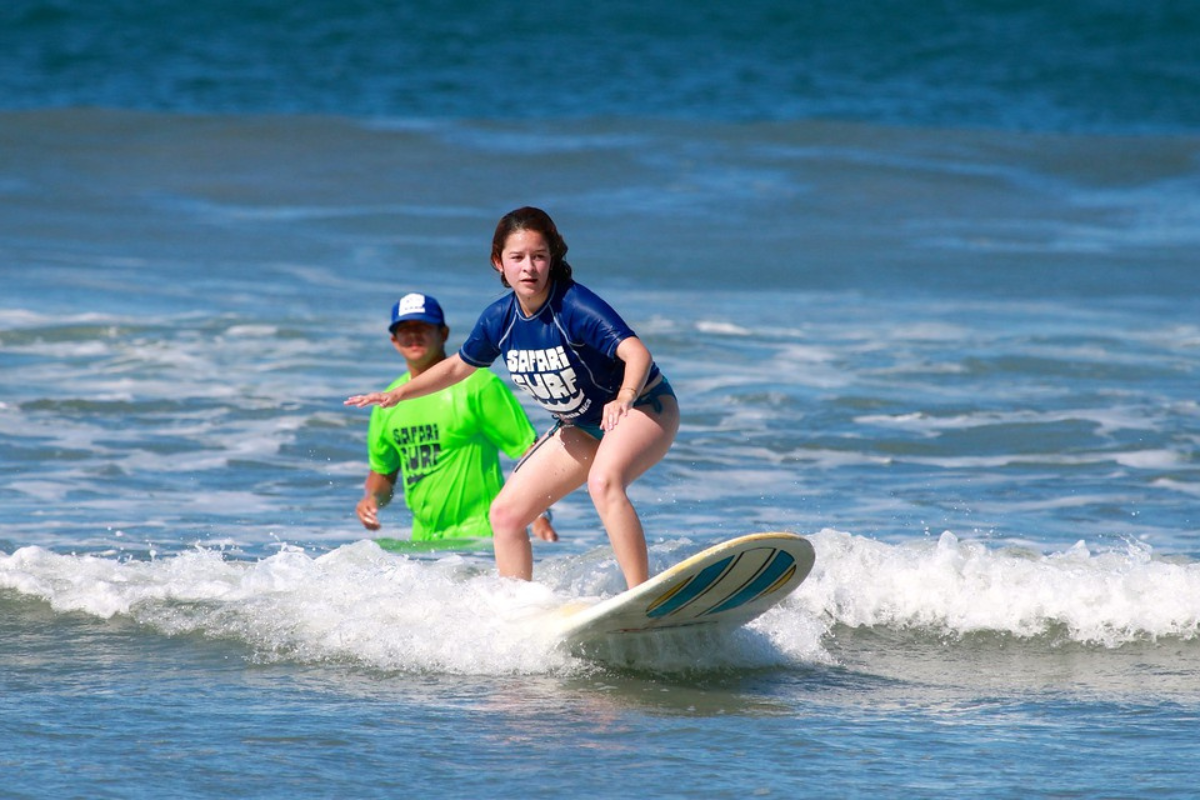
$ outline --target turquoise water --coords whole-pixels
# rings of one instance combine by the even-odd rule
[[[1200,547],[1197,536],[1200,336],[1200,145],[1194,14],[1187,4],[960,5],[954,10],[887,4],[852,13],[839,6],[699,5],[685,17],[619,3],[581,12],[551,2],[540,13],[492,5],[206,4],[201,8],[18,2],[0,12],[0,663],[0,719],[7,797],[771,796],[1190,797],[1200,696]],[[811,578],[783,605],[732,636],[631,644],[614,663],[582,662],[557,648],[540,620],[564,602],[610,596],[623,584],[587,497],[571,496],[554,511],[563,542],[535,545],[535,583],[499,582],[487,551],[384,552],[352,517],[365,471],[365,415],[340,405],[346,395],[385,385],[401,368],[383,333],[389,306],[410,289],[437,295],[457,342],[500,288],[486,264],[497,217],[526,202],[550,209],[568,239],[578,278],[614,302],[649,345],[680,395],[684,423],[672,454],[634,487],[658,570],[731,535],[782,528],[810,536],[818,556]],[[388,510],[385,535],[407,537],[403,511]]]

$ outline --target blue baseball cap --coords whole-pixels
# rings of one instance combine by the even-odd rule
[[[409,293],[403,297],[392,307],[389,331],[393,330],[398,323],[409,321],[418,321],[444,327],[444,314],[437,300],[431,296],[418,293]]]

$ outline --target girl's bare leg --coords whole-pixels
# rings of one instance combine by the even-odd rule
[[[534,519],[553,504],[583,484],[599,443],[578,429],[563,427],[534,451],[508,479],[490,507],[489,517],[493,531],[496,563],[500,576],[530,580],[532,576],[532,548],[527,529]]]
[[[600,442],[587,477],[588,491],[604,525],[628,586],[632,588],[648,579],[648,558],[644,532],[636,511],[629,500],[627,490],[632,482],[663,458],[673,442],[679,426],[679,407],[674,397],[661,397],[662,411],[657,412],[645,407],[633,408]]]

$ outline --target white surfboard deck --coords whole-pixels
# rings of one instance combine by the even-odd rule
[[[711,547],[660,573],[641,585],[591,606],[565,608],[558,635],[568,646],[577,646],[606,636],[641,633],[696,626],[721,626],[734,627],[747,623],[781,601],[804,581],[813,566],[816,554],[806,538],[790,533],[772,532],[746,535]]]

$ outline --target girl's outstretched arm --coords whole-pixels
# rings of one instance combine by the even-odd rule
[[[344,405],[359,407],[378,405],[385,407],[391,407],[404,400],[428,395],[460,382],[472,374],[477,368],[462,361],[456,353],[439,362],[408,382],[389,392],[375,392],[352,396],[344,401]]]

